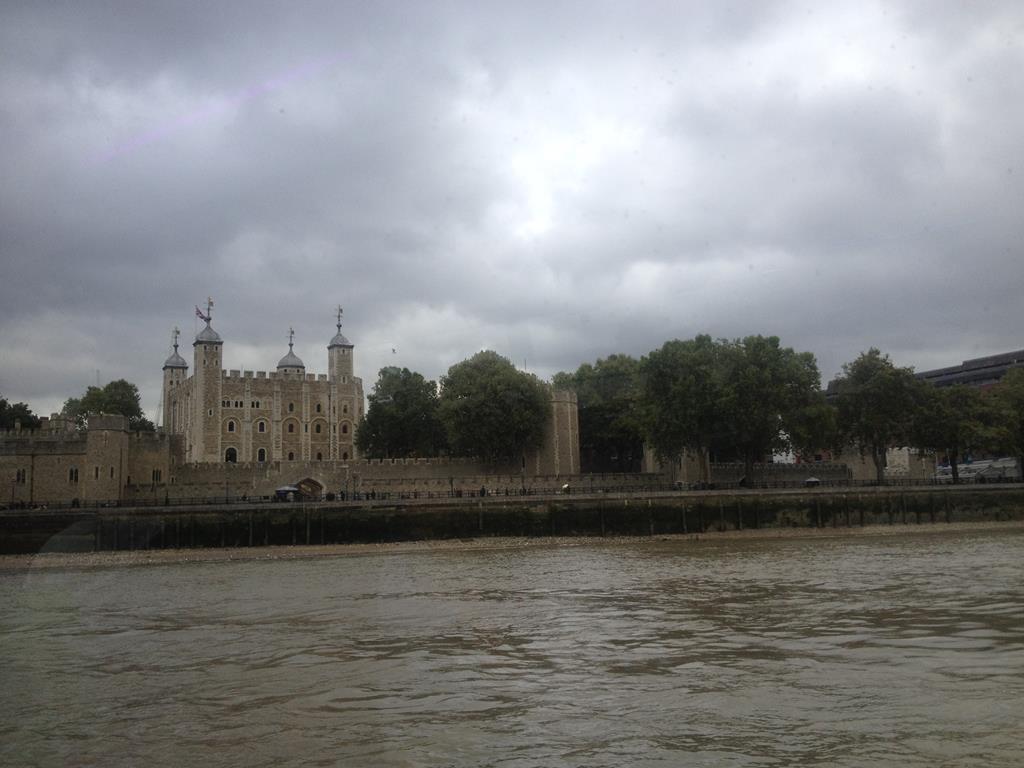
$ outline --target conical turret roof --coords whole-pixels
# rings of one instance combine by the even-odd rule
[[[289,344],[289,352],[283,357],[282,357],[277,366],[278,369],[287,368],[305,368],[303,361],[292,351],[292,346]]]
[[[188,366],[185,360],[178,354],[177,344],[175,344],[174,352],[168,357],[163,366],[164,369],[171,368],[179,368],[186,369]]]
[[[278,370],[289,368],[296,368],[305,369],[303,361],[293,352],[293,343],[294,331],[290,328],[289,335],[288,353],[279,361],[277,366]]]
[[[353,347],[350,341],[342,334],[341,329],[342,325],[341,321],[342,317],[342,309],[340,305],[337,310],[337,332],[330,342],[327,348],[344,347]]]
[[[166,360],[162,369],[174,368],[187,369],[187,362],[178,354],[178,347],[179,329],[175,326],[172,335],[173,352]]]

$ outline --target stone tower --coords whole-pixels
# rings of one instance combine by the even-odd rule
[[[332,423],[330,457],[335,460],[355,459],[354,434],[362,409],[362,395],[361,388],[357,388],[354,374],[354,345],[341,333],[343,309],[339,306],[337,310],[337,332],[328,345],[328,379],[332,412],[329,417]]]
[[[186,415],[185,410],[187,400],[184,385],[187,378],[188,367],[186,361],[179,355],[178,346],[179,329],[175,328],[173,332],[173,352],[166,360],[163,367],[163,384],[162,401],[163,405],[162,424],[165,431],[174,434],[185,432]]]
[[[187,460],[191,462],[222,462],[220,440],[222,373],[222,338],[211,328],[212,301],[208,301],[206,315],[202,316],[206,324],[196,337],[193,345],[194,350],[192,406],[193,413],[186,443]]]

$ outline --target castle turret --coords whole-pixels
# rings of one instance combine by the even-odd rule
[[[178,351],[179,346],[178,339],[180,332],[177,327],[173,330],[173,352],[166,360],[163,367],[163,391],[162,401],[163,405],[162,424],[165,431],[176,434],[184,432],[186,419],[184,410],[186,398],[183,385],[187,378],[188,367],[186,362],[180,355]]]
[[[220,454],[220,438],[222,374],[222,338],[211,328],[212,300],[208,300],[207,313],[197,312],[206,324],[194,340],[193,389],[193,418],[187,448],[188,461],[196,462],[218,462],[223,460]]]
[[[288,353],[278,362],[277,369],[280,372],[285,373],[304,374],[305,368],[303,361],[293,352],[294,330],[290,328],[289,333]]]
[[[356,458],[354,437],[362,407],[361,383],[353,376],[354,362],[354,346],[341,332],[343,311],[340,305],[337,309],[336,333],[328,344],[328,374],[331,398],[331,455],[333,459],[347,460]]]

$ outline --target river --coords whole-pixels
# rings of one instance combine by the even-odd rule
[[[9,765],[396,766],[992,766],[1024,764],[1024,533],[1020,529],[860,537],[715,539],[359,554],[286,561],[183,562],[131,567],[34,569],[0,574],[3,718],[0,722],[0,763]]]

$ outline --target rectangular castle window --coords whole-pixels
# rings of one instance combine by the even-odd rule
[[[97,465],[94,469],[94,479],[98,480],[100,472],[100,469]]]
[[[109,471],[109,475],[110,479],[113,479],[115,470],[114,466],[110,466]]]
[[[73,484],[77,484],[79,481],[79,473],[77,468],[73,467],[69,469],[69,483]]]
[[[162,475],[162,471],[159,469],[152,469],[152,482],[157,483],[161,482]]]
[[[22,468],[16,470],[16,483],[23,485],[26,483],[26,470]]]

